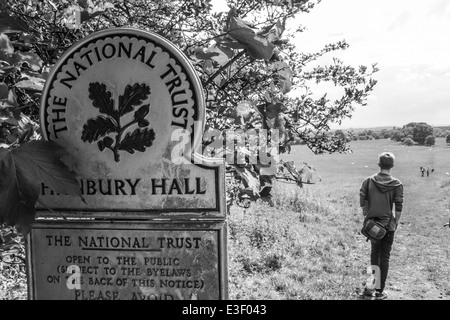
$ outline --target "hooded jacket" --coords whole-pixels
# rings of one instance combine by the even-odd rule
[[[387,173],[380,172],[365,179],[362,184],[360,191],[360,205],[363,209],[363,213],[366,219],[370,218],[374,218],[385,226],[391,231],[395,231],[396,225],[395,216],[391,217],[394,207],[396,212],[401,212],[403,208],[403,186],[401,182]],[[391,223],[388,225],[391,218]]]

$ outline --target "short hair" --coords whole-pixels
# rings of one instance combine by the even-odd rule
[[[390,169],[395,166],[394,165],[395,161],[395,157],[393,153],[389,152],[384,152],[379,155],[379,159],[378,166],[382,169],[386,169],[384,170]]]

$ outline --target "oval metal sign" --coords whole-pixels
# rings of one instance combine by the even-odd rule
[[[46,186],[42,184],[41,199],[48,207],[64,210],[112,211],[129,210],[133,211],[184,212],[200,211],[215,212],[223,211],[221,198],[223,166],[203,161],[202,165],[186,164],[173,164],[172,151],[179,142],[172,137],[177,128],[189,133],[189,150],[194,150],[201,140],[205,113],[203,90],[195,71],[183,53],[167,40],[156,34],[131,28],[115,28],[94,33],[72,46],[59,60],[48,77],[43,94],[41,110],[41,125],[44,138],[56,142],[65,147],[75,161],[67,163],[79,176],[80,189],[87,203],[70,196],[56,194]]]

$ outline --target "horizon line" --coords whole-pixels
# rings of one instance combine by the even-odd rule
[[[340,129],[341,130],[360,129],[382,128],[389,127],[395,127],[402,128],[405,124],[403,125],[383,125],[359,126],[345,126],[347,127],[336,126],[330,127],[330,130]],[[450,127],[450,124],[428,124],[431,125],[433,127],[442,127],[442,126],[446,127]],[[416,121],[419,122],[424,122],[422,121]],[[415,121],[410,121],[413,122]]]

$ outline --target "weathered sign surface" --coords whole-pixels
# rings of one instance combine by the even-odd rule
[[[194,152],[201,141],[205,117],[203,90],[194,70],[185,56],[168,41],[155,34],[130,28],[116,28],[95,33],[75,44],[61,57],[50,74],[44,88],[41,109],[41,125],[44,138],[56,142],[65,147],[71,157],[62,160],[77,174],[81,192],[86,202],[69,195],[57,194],[46,185],[41,185],[39,216],[30,233],[27,246],[28,262],[29,295],[30,299],[73,299],[77,300],[110,299],[162,300],[179,299],[227,299],[226,238],[227,228],[225,202],[224,163],[221,159],[205,159]],[[70,219],[62,221],[59,213]]]
[[[31,269],[30,293],[35,299],[84,300],[183,300],[225,299],[227,290],[226,273],[226,230],[223,223],[202,223],[193,221],[180,223],[145,223],[141,222],[121,223],[88,222],[80,223],[37,223],[32,229],[29,247],[29,257],[32,262]],[[77,274],[72,272],[79,272],[79,288],[76,284]]]
[[[195,155],[187,162],[182,155],[192,155],[192,150],[201,142],[204,120],[204,100],[202,88],[198,78],[189,62],[181,52],[165,39],[155,34],[134,29],[120,28],[97,32],[77,43],[66,52],[57,63],[49,76],[44,89],[41,111],[41,122],[44,138],[57,142],[64,146],[75,161],[65,161],[79,176],[80,189],[87,203],[71,196],[56,194],[46,185],[42,184],[40,200],[50,208],[72,212],[98,212],[95,216],[104,216],[115,211],[133,211],[136,216],[171,213],[197,215],[224,216],[223,185],[223,164],[203,159]]]

